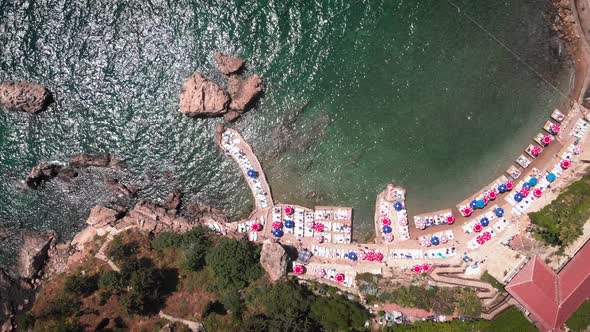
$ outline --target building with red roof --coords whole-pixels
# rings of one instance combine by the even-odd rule
[[[584,262],[590,262],[590,242],[587,242],[558,275],[537,256],[525,265],[506,286],[507,291],[531,313],[530,317],[541,331],[561,331],[564,323],[590,296],[590,264]]]

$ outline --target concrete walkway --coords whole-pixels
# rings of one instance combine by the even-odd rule
[[[196,332],[204,332],[206,331],[202,323],[188,320],[174,317],[169,315],[164,314],[161,310],[159,313],[160,317],[168,320],[175,323],[177,322],[186,325],[191,331]]]

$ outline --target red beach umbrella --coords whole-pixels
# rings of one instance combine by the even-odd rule
[[[513,183],[510,181],[509,181],[505,183],[507,190],[509,190],[509,191],[513,189]]]
[[[542,196],[542,190],[538,188],[536,189],[535,189],[533,193],[536,198],[537,196],[537,198]]]
[[[544,135],[542,139],[543,144],[546,145],[550,144],[552,140],[551,136],[547,135]]]
[[[324,225],[321,223],[314,223],[314,230],[317,232],[323,232],[324,230]]]
[[[388,218],[383,218],[382,220],[382,224],[385,225],[391,225],[391,220]]]
[[[272,224],[272,228],[275,229],[281,229],[283,226],[282,222],[278,221],[274,221]]]
[[[297,275],[301,275],[305,273],[305,267],[302,265],[301,265],[298,264],[293,266],[293,272]]]
[[[253,231],[257,231],[257,232],[262,230],[262,225],[258,223],[254,223],[251,228],[252,228]]]
[[[468,207],[465,207],[462,211],[463,216],[467,216],[466,217],[471,215],[472,213],[472,209]]]
[[[376,257],[375,257],[377,261],[382,262],[382,261],[384,257],[384,255],[383,254],[379,252],[380,253],[376,253]]]
[[[455,217],[453,215],[449,215],[448,217],[447,215],[446,221],[448,225],[450,225],[454,223],[455,221]]]
[[[412,269],[412,271],[416,273],[420,273],[422,271],[422,267],[419,265],[414,265]]]
[[[486,194],[484,197],[483,195],[484,204],[487,205],[489,201],[489,199]]]
[[[537,146],[533,146],[531,149],[531,154],[536,157],[537,156],[541,153],[541,148]]]
[[[421,268],[422,268],[422,271],[425,272],[429,271],[430,267],[429,265],[430,264],[424,263]]]
[[[488,196],[490,200],[494,200],[496,199],[496,195],[495,191],[490,191],[489,193],[488,191]]]
[[[555,124],[551,125],[551,130],[554,134],[558,134],[560,131],[560,125],[558,124]]]
[[[523,197],[527,197],[529,194],[529,189],[524,188],[522,189],[521,189],[520,193]]]
[[[485,243],[485,242],[484,238],[480,235],[476,237],[476,239],[477,243],[481,245]]]
[[[473,226],[473,231],[477,232],[478,233],[482,231],[482,225],[478,223]]]
[[[284,210],[285,214],[290,215],[292,215],[294,213],[294,209],[290,206],[286,206]]]
[[[560,164],[561,168],[565,170],[566,169],[567,169],[571,166],[571,162],[567,159],[563,159],[565,160],[562,160]]]
[[[336,281],[341,282],[342,282],[346,279],[345,278],[344,274],[340,273],[339,272],[336,276]]]

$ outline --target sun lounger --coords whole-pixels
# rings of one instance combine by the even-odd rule
[[[517,161],[515,162],[521,166],[521,167],[526,168],[530,165],[531,161],[525,156],[522,154],[514,161]]]
[[[532,152],[532,150],[536,148],[539,148],[540,150],[539,156],[541,152],[542,154],[543,148],[534,144],[529,144],[525,150],[526,153],[533,158],[535,158],[539,155],[535,156]]]
[[[555,109],[551,115],[551,118],[558,122],[562,122],[566,116],[562,113],[557,109]]]
[[[516,167],[517,166],[511,165],[506,172],[507,173],[514,179],[518,179],[521,175],[521,171]]]

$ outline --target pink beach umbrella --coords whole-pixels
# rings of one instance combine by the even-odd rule
[[[316,271],[316,277],[320,278],[324,278],[326,275],[326,273],[324,269],[320,269]]]
[[[361,251],[358,252],[357,255],[360,260],[365,260],[366,258],[366,254],[365,252],[361,250]]]
[[[505,183],[507,190],[509,190],[509,191],[513,189],[513,183],[510,181],[509,181]]]
[[[523,197],[527,197],[528,196],[530,192],[529,189],[523,188],[522,188],[520,192],[520,193]]]
[[[422,271],[425,272],[429,271],[430,269],[430,268],[429,264],[425,263],[424,263],[421,268],[422,268]]]
[[[480,235],[479,234],[476,238],[476,240],[479,245],[483,245],[485,242],[484,238]]]
[[[324,241],[324,236],[322,235],[317,235],[315,238],[316,242],[319,243],[323,243]]]
[[[478,233],[482,231],[482,225],[478,223],[473,226],[473,231],[477,232]]]
[[[294,213],[294,209],[290,206],[286,206],[284,210],[285,214],[290,215],[292,215]]]
[[[275,229],[281,229],[283,226],[282,222],[278,221],[274,221],[272,224],[272,228]]]
[[[382,220],[382,224],[385,225],[391,225],[391,220],[388,218],[383,218]]]
[[[542,190],[538,188],[534,190],[533,193],[534,196],[537,197],[537,198],[542,196]]]
[[[448,241],[448,236],[446,235],[442,235],[440,238],[441,243],[447,243]]]
[[[339,272],[336,276],[336,281],[338,282],[342,282],[346,279],[345,278],[344,274],[340,273]]]
[[[491,239],[491,233],[489,231],[485,231],[487,232],[482,233],[482,238],[487,241]]]
[[[484,203],[486,206],[489,202],[489,199],[487,195],[484,195],[483,197]]]
[[[541,148],[538,146],[533,146],[531,149],[531,154],[536,157],[537,156],[541,153]]]
[[[262,230],[262,225],[259,223],[254,223],[251,228],[252,228],[253,231],[257,231],[257,232]]]
[[[420,220],[416,222],[416,227],[420,229],[425,229],[426,225],[425,221],[421,220]]]
[[[398,221],[399,225],[404,226],[408,224],[407,218],[402,218],[398,219]]]
[[[467,217],[471,215],[473,211],[472,210],[471,208],[467,207],[466,207],[461,211],[463,215],[463,216]]]
[[[416,273],[420,273],[422,271],[422,267],[419,265],[414,265],[412,269],[412,271]]]
[[[376,257],[375,257],[377,261],[382,262],[384,258],[384,255],[382,253],[378,252],[377,254],[376,252]]]
[[[449,215],[448,217],[447,215],[446,221],[448,225],[450,225],[454,223],[455,221],[455,217],[453,215]]]
[[[582,153],[583,150],[581,146],[579,145],[578,145],[574,147],[573,152],[576,155],[580,155],[578,154]]]
[[[558,124],[552,124],[551,126],[551,130],[554,134],[558,134],[560,131],[560,125]]]
[[[488,197],[490,200],[494,200],[496,199],[496,195],[495,191],[492,191],[488,192]]]
[[[324,225],[321,223],[314,223],[314,230],[317,232],[323,232],[324,230]]]
[[[384,240],[387,242],[392,242],[394,238],[394,237],[392,233],[389,233],[384,235]]]
[[[297,264],[293,266],[293,272],[297,275],[301,275],[305,273],[305,267],[303,265]]]
[[[542,139],[543,144],[546,145],[550,144],[552,140],[551,136],[547,135],[544,135]]]
[[[560,164],[561,168],[565,170],[566,169],[567,169],[571,166],[571,162],[567,159],[563,159],[565,160],[562,160]]]

